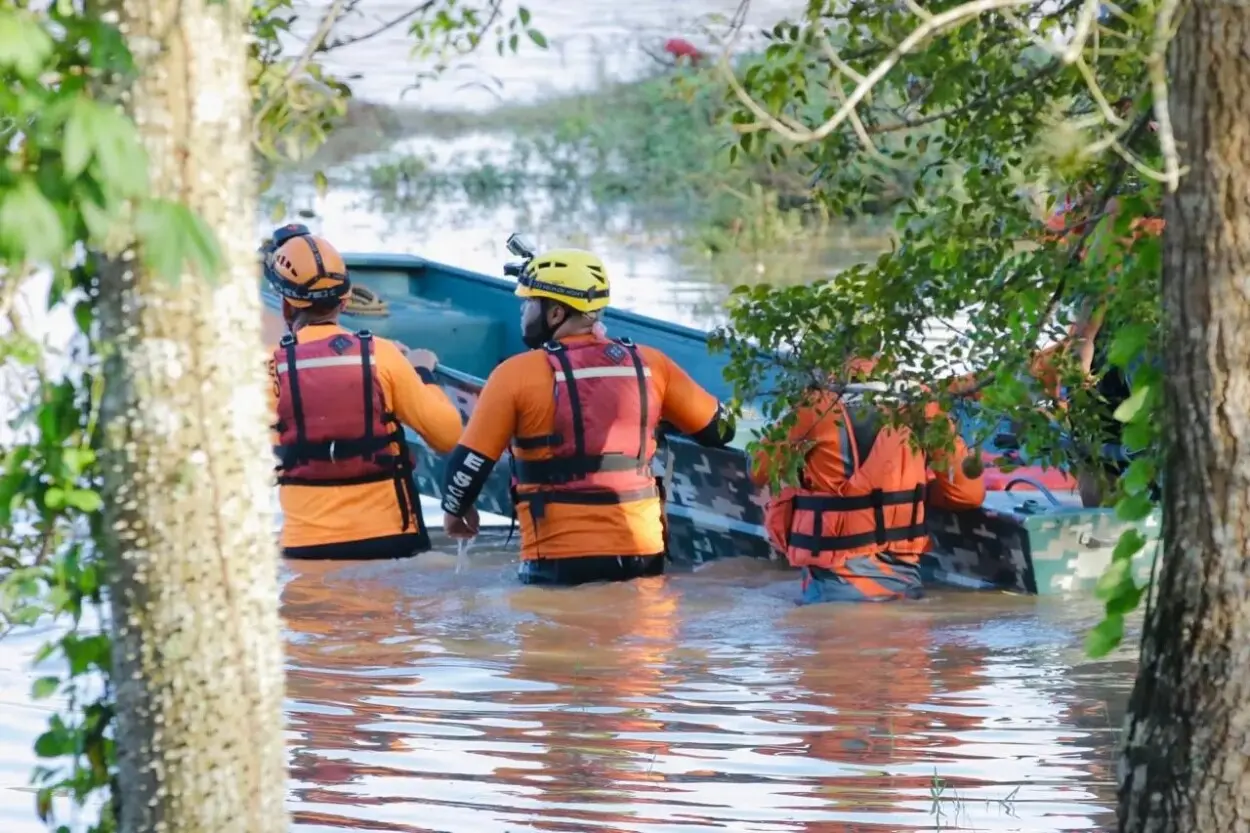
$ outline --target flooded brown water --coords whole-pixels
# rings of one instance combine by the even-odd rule
[[[515,579],[515,552],[494,529],[471,555],[470,569],[458,574],[449,543],[410,561],[377,563],[287,562],[281,607],[288,631],[288,723],[291,804],[298,833],[352,830],[421,833],[572,831],[699,833],[706,831],[1054,831],[1111,829],[1115,740],[1133,668],[1124,658],[1096,663],[1081,658],[1082,632],[1098,619],[1095,607],[1081,602],[940,590],[921,602],[876,606],[796,606],[797,579],[778,565],[732,561],[625,584],[556,589],[523,587]],[[34,760],[30,748],[49,711],[28,701],[29,658],[40,641],[30,636],[0,642],[0,828],[9,833],[40,831],[26,785]]]
[[[907,605],[797,608],[793,574],[771,565],[736,562],[625,584],[554,590],[519,586],[509,554],[474,554],[472,570],[455,575],[453,556],[437,552],[403,564],[293,564],[282,602],[288,625],[292,794],[299,830],[490,831],[676,831],[1097,830],[1111,824],[1113,740],[1128,682],[1123,663],[1092,664],[1078,673],[1069,665],[1095,612],[1045,600],[952,592]]]

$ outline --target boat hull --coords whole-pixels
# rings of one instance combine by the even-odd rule
[[[1110,509],[1083,509],[1073,493],[1075,483],[1065,475],[1020,469],[996,479],[999,486],[1026,476],[1052,491],[1043,493],[1026,482],[1015,482],[1013,491],[993,490],[982,508],[967,512],[928,511],[933,548],[922,564],[926,583],[1042,595],[1090,592],[1107,565],[1125,524]],[[475,406],[484,378],[500,361],[521,349],[512,283],[406,255],[346,255],[355,282],[365,284],[389,303],[387,315],[344,316],[344,325],[401,341],[409,347],[432,349],[440,356],[437,379],[467,420]],[[777,559],[763,528],[766,493],[750,484],[747,455],[739,448],[707,449],[680,437],[662,437],[654,463],[655,476],[664,484],[670,552],[675,561],[696,564],[734,557]],[[706,334],[634,314],[611,311],[606,320],[610,332],[655,346],[671,356],[708,390],[725,399],[731,393],[721,374],[722,361],[707,351]],[[444,460],[409,430],[419,493],[441,499]],[[496,465],[477,502],[481,511],[513,516],[508,455]],[[1148,542],[1132,563],[1132,571],[1141,583],[1147,580],[1159,540],[1158,512],[1136,526]],[[265,291],[267,335],[281,326],[276,297]],[[987,458],[1003,452],[987,448]]]

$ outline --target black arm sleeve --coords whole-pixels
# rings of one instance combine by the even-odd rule
[[[416,367],[415,369],[422,382],[428,385],[436,384],[437,380],[432,371],[424,367]]]
[[[457,445],[448,456],[444,474],[442,507],[445,512],[454,516],[460,517],[474,504],[497,461],[488,458],[462,445]]]
[[[722,448],[728,446],[734,438],[736,433],[736,423],[732,415],[727,411],[722,403],[718,403],[717,410],[711,421],[699,431],[689,435],[692,440],[704,447]]]

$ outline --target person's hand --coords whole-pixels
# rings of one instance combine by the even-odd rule
[[[470,506],[462,518],[446,513],[444,515],[444,531],[450,538],[457,539],[475,538],[480,528],[480,516],[476,506]]]
[[[423,368],[433,373],[438,361],[436,354],[429,350],[419,348],[407,350],[407,358],[414,368]]]
[[[606,326],[600,321],[596,321],[592,328],[592,333],[596,338],[603,339],[607,339],[607,333]]]

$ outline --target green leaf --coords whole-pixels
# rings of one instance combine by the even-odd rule
[[[40,735],[35,741],[34,750],[37,756],[44,758],[54,758],[69,754],[73,751],[73,738],[69,731],[63,727],[51,729]]]
[[[323,197],[326,193],[328,189],[328,180],[326,175],[323,171],[317,170],[313,175],[314,183],[317,195]]]
[[[46,263],[55,259],[64,252],[66,244],[65,230],[55,207],[43,194],[32,178],[23,178],[16,187],[5,195],[0,207],[0,241],[14,260],[27,260]]]
[[[527,7],[521,6],[518,9],[518,16],[522,26],[528,26],[531,18],[531,14]]]
[[[1136,528],[1129,528],[1122,533],[1112,554],[1113,561],[1127,561],[1133,558],[1146,544],[1146,540]]]
[[[1105,608],[1108,615],[1126,616],[1137,608],[1145,591],[1145,587],[1140,587],[1130,581],[1126,581],[1115,594],[1106,600]]]
[[[1109,614],[1088,633],[1085,645],[1087,654],[1094,658],[1099,658],[1108,654],[1119,645],[1123,637],[1123,628],[1124,620],[1122,615],[1114,614]]]
[[[1149,516],[1153,508],[1153,504],[1148,494],[1138,494],[1125,497],[1116,504],[1116,516],[1122,520],[1130,522],[1138,522]]]
[[[32,699],[38,700],[42,700],[54,695],[59,688],[61,681],[59,677],[47,676],[35,680],[32,686],[31,695]]]
[[[1127,494],[1138,494],[1148,491],[1155,474],[1153,462],[1149,459],[1144,457],[1133,460],[1122,476],[1121,482]]]
[[[94,139],[94,153],[105,187],[122,197],[140,196],[147,188],[147,157],[133,123],[119,108],[112,106],[97,106],[92,117],[92,127]]]
[[[116,224],[117,216],[108,210],[88,201],[81,201],[79,205],[79,210],[91,242],[101,243],[108,240]]]
[[[45,493],[44,498],[44,503],[47,508],[55,510],[61,509],[65,504],[65,491],[59,487],[49,487]]]
[[[88,448],[81,448],[67,447],[62,452],[62,463],[67,473],[71,476],[76,477],[95,461],[96,457],[94,449]]]
[[[53,52],[55,43],[39,23],[26,14],[9,9],[0,11],[0,67],[13,69],[24,78],[33,78],[42,71]]]
[[[136,221],[136,232],[140,241],[142,258],[145,266],[158,276],[174,281],[179,280],[188,265],[203,280],[214,280],[221,265],[220,251],[211,229],[193,212],[183,204],[168,200],[147,200],[139,211]]]
[[[1141,385],[1132,391],[1131,395],[1115,409],[1113,416],[1118,421],[1124,423],[1131,422],[1145,404],[1151,392],[1151,385]]]
[[[61,151],[63,166],[68,177],[73,179],[85,171],[94,153],[94,124],[97,104],[83,97],[79,97],[74,101],[64,127]]]
[[[1127,367],[1132,360],[1141,354],[1151,338],[1155,336],[1155,327],[1145,323],[1129,323],[1119,328],[1116,332],[1108,352],[1108,360],[1114,365],[1122,368]]]
[[[1148,448],[1155,438],[1155,431],[1152,425],[1144,421],[1127,424],[1122,435],[1122,444],[1129,449],[1139,450]]]
[[[90,330],[93,319],[93,308],[90,301],[81,301],[75,305],[73,312],[75,320],[81,332],[85,334],[90,334]]]
[[[1104,601],[1116,594],[1122,584],[1127,580],[1131,582],[1131,560],[1113,560],[1099,578],[1095,586],[1095,596],[1099,599]]]
[[[545,36],[537,29],[530,28],[526,30],[526,34],[532,42],[540,48],[545,49],[548,47],[548,42]]]
[[[65,494],[65,503],[83,512],[90,513],[99,510],[102,505],[102,499],[98,492],[92,490],[72,489]]]

